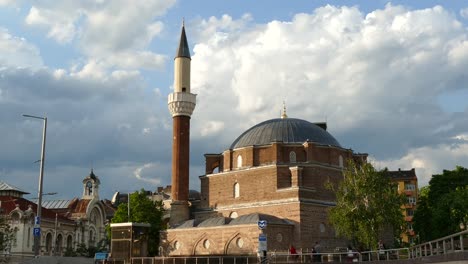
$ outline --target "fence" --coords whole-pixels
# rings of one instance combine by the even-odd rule
[[[412,258],[418,258],[428,256],[440,255],[451,254],[449,253],[468,251],[468,229],[463,231],[441,238],[424,243],[415,246],[410,248]]]

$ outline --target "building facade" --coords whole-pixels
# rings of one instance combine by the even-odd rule
[[[398,187],[398,193],[405,195],[407,199],[407,203],[402,206],[403,215],[406,225],[404,231],[401,235],[401,241],[406,243],[413,244],[415,243],[416,235],[413,229],[413,216],[415,211],[417,207],[418,193],[418,181],[414,167],[410,170],[403,170],[399,169],[398,171],[388,171],[390,177],[392,181],[396,183]]]

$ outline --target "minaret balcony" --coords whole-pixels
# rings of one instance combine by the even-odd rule
[[[191,116],[195,108],[196,102],[196,94],[189,93],[183,92],[175,92],[168,95],[168,107],[173,117],[182,115],[185,116]]]

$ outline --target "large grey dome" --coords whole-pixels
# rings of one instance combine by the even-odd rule
[[[329,145],[338,147],[342,147],[337,140],[329,133],[324,129],[317,125],[304,120],[292,118],[279,118],[265,121],[254,126],[243,133],[232,143],[230,149],[234,149],[249,146],[271,144],[272,142],[295,143],[303,143],[308,140],[309,141],[324,145]]]

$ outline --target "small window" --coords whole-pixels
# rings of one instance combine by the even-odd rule
[[[205,249],[209,249],[210,246],[210,242],[207,238],[203,243],[203,245]]]
[[[231,212],[229,216],[230,218],[234,219],[238,217],[238,216],[237,212]]]
[[[238,198],[240,195],[240,188],[239,183],[236,182],[234,185],[234,198]]]
[[[406,215],[409,216],[413,216],[414,215],[414,211],[411,209],[407,209],[406,211]]]
[[[237,158],[237,168],[241,168],[243,164],[242,156],[240,155],[238,155]]]
[[[182,92],[186,92],[186,88],[184,86],[182,89]]]
[[[412,191],[416,189],[415,184],[409,183],[410,182],[405,182],[405,190]]]
[[[408,197],[407,196],[408,202],[408,204],[415,205],[416,203],[416,197],[410,197],[412,196]]]
[[[343,158],[340,154],[339,159],[339,167],[341,167],[342,169],[343,165]]]
[[[289,159],[291,163],[296,163],[296,153],[293,151],[292,150],[289,154]]]

